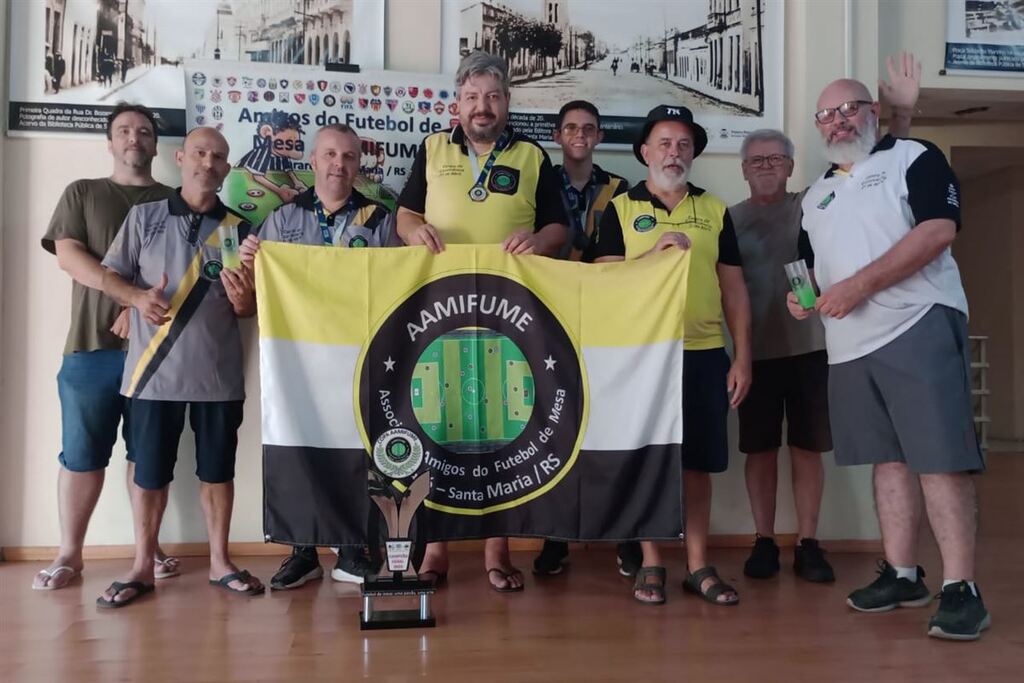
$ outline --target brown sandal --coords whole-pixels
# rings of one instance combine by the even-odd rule
[[[739,603],[739,596],[735,588],[723,581],[719,576],[715,567],[709,565],[695,572],[688,573],[683,582],[683,587],[685,591],[693,593],[710,603],[720,606],[733,606]],[[701,584],[710,577],[717,580],[705,591],[701,589]],[[717,599],[729,591],[736,595],[736,599],[721,601]]]
[[[643,566],[636,572],[633,587],[633,595],[634,599],[641,603],[649,605],[660,605],[666,602],[665,594],[666,572],[665,567],[659,566]],[[645,599],[638,596],[638,592],[643,590],[654,593],[654,599]],[[655,578],[654,582],[648,582],[647,578]]]

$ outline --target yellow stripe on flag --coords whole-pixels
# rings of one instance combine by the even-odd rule
[[[629,346],[679,339],[682,332],[675,317],[658,314],[672,307],[683,307],[689,262],[689,253],[672,249],[641,259],[617,263],[585,264],[535,256],[511,256],[496,245],[449,245],[442,254],[431,254],[424,246],[381,249],[323,249],[319,247],[263,242],[257,257],[256,277],[261,337],[335,345],[362,345],[367,337],[392,310],[423,284],[445,276],[471,272],[490,273],[514,279],[533,291],[558,317],[579,346]]]

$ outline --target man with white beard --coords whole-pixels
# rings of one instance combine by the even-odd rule
[[[639,258],[669,248],[692,249],[687,287],[684,320],[683,426],[684,440],[682,451],[686,547],[688,572],[682,587],[716,605],[734,605],[740,600],[736,590],[724,582],[706,559],[711,503],[711,473],[724,472],[728,465],[727,420],[729,409],[738,407],[749,390],[751,371],[750,348],[751,312],[735,232],[724,201],[688,182],[690,167],[707,145],[707,134],[685,106],[661,105],[650,111],[634,147],[635,158],[648,167],[647,179],[609,202],[596,237],[585,254],[584,260],[600,262]],[[643,541],[643,565],[634,578],[634,599],[649,604],[664,604],[666,574],[655,541]],[[722,324],[723,313],[734,343],[734,358],[731,362],[726,352]]]
[[[943,154],[932,143],[886,136],[876,143],[879,105],[861,82],[842,78],[824,88],[814,117],[832,167],[808,189],[803,202],[802,257],[813,267],[822,293],[813,309],[803,309],[791,293],[787,299],[790,312],[800,320],[817,312],[824,322],[830,367],[829,387],[830,417],[838,465],[873,464],[874,490],[885,555],[874,583],[850,593],[847,603],[856,610],[870,612],[929,605],[932,598],[915,557],[923,503],[942,556],[943,578],[940,606],[928,625],[928,635],[955,640],[974,640],[992,623],[974,581],[977,510],[974,486],[969,474],[984,468],[972,421],[966,297],[950,248],[960,224],[959,184]]]

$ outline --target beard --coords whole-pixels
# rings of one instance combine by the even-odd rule
[[[689,169],[684,163],[680,162],[679,163],[683,170],[680,174],[674,169],[666,171],[664,168],[649,167],[650,176],[657,188],[669,192],[679,192],[687,188]]]
[[[505,127],[505,125],[500,116],[496,115],[485,122],[478,123],[472,119],[463,124],[463,128],[472,142],[484,144],[494,143],[499,138]]]
[[[878,127],[878,118],[872,114],[868,116],[863,126],[855,130],[857,134],[854,139],[830,144],[826,139],[824,154],[827,161],[834,164],[840,165],[857,163],[867,158],[876,144]]]
[[[143,170],[150,167],[152,162],[153,157],[146,152],[141,150],[129,150],[122,158],[124,164],[136,170]]]

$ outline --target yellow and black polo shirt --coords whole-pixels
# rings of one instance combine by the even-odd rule
[[[426,137],[421,145],[398,203],[402,207],[419,214],[437,229],[443,241],[449,244],[479,244],[500,243],[515,231],[527,228],[538,230],[548,224],[555,223],[568,224],[560,193],[560,182],[547,154],[535,141],[508,128],[509,142],[498,155],[485,183],[488,194],[484,201],[474,202],[468,195],[476,181],[461,126],[449,131],[439,132]],[[480,158],[480,166],[484,166],[485,158]]]
[[[597,235],[584,255],[585,262],[606,256],[621,256],[627,259],[637,258],[652,249],[663,232],[674,231],[687,235],[692,243],[684,322],[684,347],[689,350],[703,350],[723,347],[721,290],[717,273],[717,264],[743,266],[734,229],[725,204],[721,199],[691,184],[686,198],[671,211],[641,182],[626,193],[615,197],[604,212]]]
[[[569,180],[561,164],[553,167],[561,182],[562,198],[570,221],[569,228],[569,238],[559,253],[559,258],[580,262],[600,223],[601,217],[612,198],[626,192],[629,188],[628,181],[620,176],[606,171],[594,163],[591,180],[581,190],[577,190],[569,184]]]

